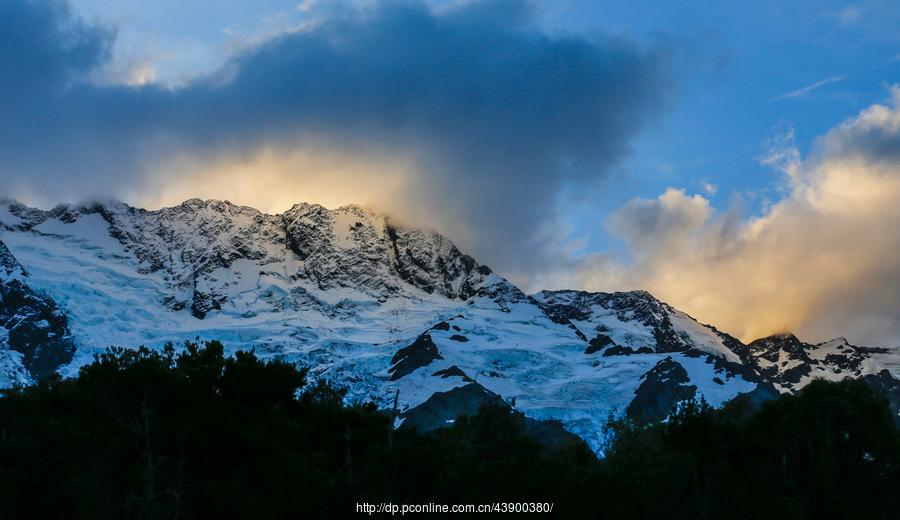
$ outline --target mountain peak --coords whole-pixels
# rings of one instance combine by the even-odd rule
[[[796,335],[789,331],[782,331],[765,336],[754,340],[749,343],[749,345],[759,345],[767,343],[802,343]]]
[[[816,376],[835,378],[870,374],[873,351],[854,347],[839,339],[812,348],[787,332],[758,340],[753,348],[690,317],[643,290],[621,292],[543,291],[529,297],[438,233],[392,222],[389,217],[352,204],[333,209],[303,202],[280,214],[268,214],[227,201],[190,199],[180,205],[149,211],[114,202],[61,205],[48,211],[10,204],[0,207],[0,291],[13,296],[0,298],[0,385],[58,371],[68,376],[109,345],[159,347],[198,338],[220,339],[233,350],[244,349],[310,366],[314,374],[348,386],[350,399],[387,401],[399,393],[402,407],[414,409],[436,395],[453,402],[455,387],[475,381],[493,395],[516,399],[524,413],[562,420],[568,428],[600,447],[598,433],[613,409],[661,420],[683,400],[701,395],[716,406],[740,393],[759,395],[798,388]]]
[[[4,243],[0,240],[0,281],[6,281],[19,276],[27,276],[27,273],[23,267],[12,254]]]
[[[285,212],[285,214],[290,213],[298,213],[302,214],[312,212],[324,212],[329,210],[322,205],[317,203],[300,202],[294,204],[290,209]]]
[[[273,215],[226,201],[194,198],[172,207],[149,211],[120,204],[88,203],[77,205],[62,204],[48,211],[23,208],[16,211],[27,218],[0,215],[0,220],[22,228],[71,238],[86,245],[112,241],[137,263],[139,272],[146,275],[157,273],[165,277],[167,307],[177,310],[189,308],[196,317],[203,318],[221,310],[226,301],[234,301],[233,292],[254,277],[274,271],[290,283],[302,281],[321,291],[343,288],[360,297],[373,298],[379,301],[399,296],[410,297],[418,293],[464,301],[484,288],[492,271],[458,250],[451,241],[439,233],[393,224],[385,217],[353,204],[334,209],[311,203],[299,203],[283,214]]]

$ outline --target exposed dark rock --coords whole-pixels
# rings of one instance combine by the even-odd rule
[[[616,344],[610,337],[604,334],[601,334],[590,340],[589,344],[585,351],[585,354],[592,354],[600,350],[605,347],[612,345],[615,349]]]
[[[429,293],[436,291],[449,297],[465,300],[476,294],[485,276],[491,274],[491,270],[486,266],[479,265],[473,258],[460,252],[455,246],[442,236],[417,230],[404,229],[389,224],[386,229],[387,238],[394,256],[394,268],[401,279]],[[436,252],[442,250],[448,251],[444,257]],[[421,247],[426,243],[430,247]]]
[[[578,298],[592,293],[569,291],[545,291],[539,294],[548,297],[541,301],[540,305],[551,320],[560,324],[569,324],[572,320],[585,321],[591,317],[590,310],[590,303],[582,304]],[[561,298],[557,299],[556,296],[571,293],[577,294],[574,298],[570,299]]]
[[[728,360],[720,356],[715,356],[707,352],[692,347],[682,352],[687,356],[694,358],[704,358],[707,364],[712,364],[717,372],[724,372],[727,377],[730,378],[738,376],[749,382],[760,382],[765,380],[756,370],[755,365]]]
[[[440,354],[429,333],[425,333],[418,337],[412,344],[397,351],[392,360],[392,367],[388,370],[391,375],[390,380],[394,381],[403,377],[411,373],[417,369],[426,366],[436,359],[444,359]]]
[[[583,341],[588,341],[588,339],[586,335],[575,327],[573,324],[569,324],[569,326],[575,333],[577,337]]]
[[[659,362],[642,377],[643,381],[635,392],[635,396],[626,411],[626,415],[640,424],[645,424],[661,421],[670,415],[681,401],[694,399],[698,388],[694,385],[690,385],[690,379],[686,370],[669,356]]]
[[[476,414],[483,405],[503,405],[504,402],[500,396],[473,382],[450,390],[446,392],[437,392],[431,396],[423,403],[400,414],[404,420],[402,428],[414,428],[423,432],[450,425],[452,421],[461,416],[468,416]]]
[[[864,360],[888,350],[853,346],[842,340],[812,346],[787,333],[746,344],[709,326],[740,359],[739,363],[697,348],[690,336],[678,327],[683,314],[644,291],[601,293],[550,290],[531,298],[511,284],[491,275],[491,270],[461,252],[445,238],[435,233],[404,228],[354,207],[329,210],[314,204],[299,204],[282,215],[268,215],[227,202],[193,199],[173,208],[146,211],[119,204],[64,205],[45,212],[10,203],[7,207],[15,217],[5,231],[41,233],[37,226],[52,218],[68,224],[92,214],[101,215],[112,237],[120,242],[129,259],[136,259],[138,273],[152,273],[167,284],[159,299],[171,312],[189,312],[202,319],[223,308],[237,277],[259,275],[238,269],[223,276],[218,271],[244,259],[272,275],[266,265],[290,266],[291,272],[277,271],[291,282],[304,281],[288,291],[261,290],[260,300],[270,304],[273,312],[315,310],[330,317],[355,316],[353,306],[385,301],[395,295],[416,296],[419,290],[463,301],[476,296],[492,299],[507,313],[517,303],[537,304],[549,319],[566,327],[585,344],[584,352],[613,356],[675,351],[715,366],[714,383],[728,385],[734,376],[758,384],[751,397],[760,402],[778,394],[775,388],[792,390],[819,373],[861,378]],[[36,377],[46,376],[71,359],[73,348],[65,315],[52,299],[30,286],[26,272],[4,246],[0,250],[0,277],[5,314],[0,316],[4,343],[24,354],[23,361]],[[684,369],[670,358],[645,374],[631,413],[641,416],[664,417],[692,386],[686,380],[678,384]],[[389,374],[394,381],[443,357],[427,332],[395,354]],[[640,332],[617,345],[599,317],[610,317],[645,328],[652,338]],[[316,285],[319,289],[352,288],[373,298],[322,302],[304,288]],[[450,341],[478,340],[474,329],[464,330],[455,324],[464,321],[448,317],[430,330],[448,331]],[[891,391],[894,379],[879,374],[866,377]],[[461,374],[458,366],[434,373],[438,378]],[[505,377],[497,371],[483,371],[491,377]],[[97,254],[120,255],[119,248]],[[588,360],[598,365],[605,361],[597,357]]]
[[[634,350],[630,347],[616,345],[611,347],[604,351],[602,355],[605,357],[611,356],[626,355],[630,355],[634,353]]]
[[[746,345],[745,352],[750,355],[742,355],[743,360],[757,366],[757,370],[766,378],[783,386],[789,388],[800,382],[802,378],[809,375],[811,371],[811,366],[818,362],[810,358],[808,352],[812,346],[801,342],[794,334],[784,333],[758,339]],[[787,362],[799,362],[793,367],[784,371],[783,366],[777,365],[778,361]]]
[[[651,330],[655,341],[655,352],[681,352],[691,347],[692,343],[687,335],[674,327],[670,318],[671,313],[676,312],[671,306],[654,298],[651,294],[645,291],[616,292],[612,293],[576,291],[543,291],[537,295],[539,304],[551,320],[558,323],[570,323],[574,321],[589,321],[596,307],[613,312],[621,322],[637,322]]]
[[[216,311],[221,310],[221,304],[225,301],[225,297],[218,297],[212,294],[196,291],[195,291],[192,299],[191,310],[191,314],[198,319],[203,319],[212,311]]]
[[[461,377],[464,381],[469,382],[474,382],[474,380],[469,377],[458,367],[454,365],[448,368],[435,372],[432,376],[439,376],[443,378],[447,378],[452,376],[456,376]]]
[[[856,349],[860,352],[866,354],[885,354],[891,352],[891,349],[882,347],[865,347],[857,346]]]
[[[493,300],[499,307],[502,312],[510,312],[509,306],[517,303],[524,302],[531,303],[538,306],[536,301],[531,297],[527,295],[515,286],[505,281],[500,282],[482,287],[476,292],[477,296]]]
[[[423,403],[401,414],[403,421],[401,428],[426,432],[445,427],[450,427],[460,417],[476,415],[484,406],[496,406],[508,409],[514,420],[519,421],[527,436],[549,450],[554,450],[569,446],[582,445],[583,441],[579,437],[564,429],[560,421],[545,421],[529,418],[509,407],[500,396],[475,383],[471,383],[443,392],[437,392]]]
[[[611,356],[617,356],[622,355],[627,356],[635,354],[650,354],[655,352],[651,347],[641,347],[636,350],[630,347],[616,345],[611,347],[610,347],[603,351],[602,356],[606,357]]]
[[[321,245],[329,242],[330,238],[328,232],[331,227],[331,220],[326,209],[322,206],[313,204],[304,204],[295,206],[283,215],[285,233],[288,247],[302,260],[308,259]]]
[[[27,275],[27,273],[24,268],[15,258],[4,243],[0,240],[0,282],[16,274]]]
[[[164,298],[162,302],[163,306],[173,311],[177,312],[183,310],[187,306],[186,302],[179,300],[173,296],[169,296]]]
[[[31,288],[27,283],[27,274],[2,242],[0,242],[0,324],[7,332],[7,348],[23,354],[22,363],[35,380],[40,380],[52,374],[62,365],[72,360],[76,347],[69,330],[67,317],[52,298]]]
[[[852,345],[842,338],[837,338],[828,342],[813,344],[803,342],[790,332],[758,339],[743,347],[734,348],[746,365],[754,367],[765,379],[773,382],[787,389],[792,389],[807,378],[814,377],[822,371],[852,377],[861,377],[864,367],[864,361],[874,353],[881,353],[881,349],[871,349]],[[833,350],[823,356],[816,351],[826,348]]]

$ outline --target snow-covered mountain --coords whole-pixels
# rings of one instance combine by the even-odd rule
[[[793,334],[785,333],[758,339],[748,344],[743,352],[750,355],[762,374],[783,391],[800,389],[815,378],[824,378],[830,380],[838,380],[848,377],[860,377],[877,372],[883,369],[871,354],[889,354],[889,349],[860,347],[849,344],[845,338],[838,338],[818,344],[803,343]]]
[[[459,250],[440,234],[397,225],[390,218],[350,206],[332,210],[314,204],[300,204],[277,216],[224,202],[194,200],[169,208],[149,212],[117,202],[59,207],[45,212],[8,201],[0,203],[0,384],[25,383],[57,371],[67,376],[108,346],[158,346],[190,339],[220,339],[232,350],[253,349],[261,356],[295,361],[312,368],[312,374],[348,387],[350,399],[370,399],[389,407],[398,395],[402,421],[425,429],[443,424],[491,399],[504,399],[533,419],[552,419],[599,448],[603,425],[611,413],[626,413],[640,421],[663,420],[679,401],[702,397],[717,406],[743,393],[760,400],[800,387],[813,377],[871,377],[888,389],[894,382],[891,350],[858,348],[840,340],[813,346],[780,335],[746,345],[643,292],[601,293],[546,291],[530,296]]]

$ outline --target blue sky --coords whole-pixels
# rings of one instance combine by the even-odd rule
[[[649,128],[635,141],[635,154],[621,165],[622,174],[604,195],[609,207],[619,207],[628,197],[654,197],[670,185],[706,195],[717,206],[724,209],[739,195],[748,212],[758,212],[765,201],[780,198],[781,174],[759,160],[767,154],[771,141],[792,127],[800,152],[808,150],[815,139],[832,127],[866,107],[887,97],[886,87],[900,78],[900,34],[895,29],[900,23],[900,4],[885,2],[762,1],[753,3],[730,1],[640,2],[642,1],[569,1],[550,9],[549,23],[574,30],[595,30],[625,35],[650,44],[664,42],[673,48],[676,91],[659,124]],[[595,246],[607,238],[597,233],[585,208],[579,229],[592,236]],[[703,190],[705,182],[717,187],[714,194]]]
[[[355,203],[383,211],[402,222],[437,229],[523,288],[646,289],[701,319],[747,339],[788,328],[816,340],[843,333],[869,343],[900,343],[900,205],[900,3],[885,1],[733,1],[323,0],[9,0],[0,4],[0,180],[4,195],[40,206],[112,197],[152,209],[194,197],[227,199],[276,213],[301,200],[332,206]]]
[[[662,48],[671,55],[669,71],[672,86],[658,120],[646,126],[632,141],[633,153],[617,165],[603,188],[586,199],[561,195],[574,236],[586,238],[587,250],[615,249],[620,246],[606,234],[601,223],[609,212],[634,197],[655,197],[671,185],[706,195],[716,207],[727,208],[738,196],[748,212],[758,212],[766,202],[779,199],[780,173],[760,163],[772,139],[791,128],[801,151],[808,150],[815,138],[864,108],[887,97],[886,88],[895,81],[900,71],[900,5],[887,1],[838,2],[806,1],[715,2],[699,1],[669,2],[622,0],[565,0],[534,3],[545,31],[618,36],[649,48]],[[176,84],[217,68],[233,49],[303,23],[313,2],[270,0],[247,2],[235,0],[211,1],[74,0],[74,5],[86,18],[118,27],[114,52],[116,67],[109,73],[122,75],[125,68],[147,63],[156,69],[151,80]],[[450,0],[432,2],[437,6],[453,5]]]

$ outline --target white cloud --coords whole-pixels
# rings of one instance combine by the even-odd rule
[[[890,104],[872,106],[819,138],[809,156],[801,159],[788,132],[780,142],[787,147],[767,161],[786,172],[788,189],[783,199],[771,205],[760,217],[744,218],[735,211],[716,213],[705,197],[670,188],[659,198],[634,200],[611,217],[608,228],[625,241],[632,258],[629,262],[615,261],[605,256],[577,260],[570,271],[549,281],[586,286],[596,289],[642,287],[699,318],[747,339],[783,330],[793,330],[813,340],[843,335],[863,344],[900,345],[900,161],[900,88],[894,87]]]
[[[803,87],[797,89],[775,97],[774,100],[778,100],[793,99],[805,97],[811,92],[827,85],[843,81],[847,78],[843,76],[832,76]]]
[[[278,15],[261,27],[275,31],[257,43],[228,53],[228,63],[209,75],[181,80],[172,63],[214,62],[188,51],[210,47],[175,40],[160,37],[161,46],[146,46],[134,35],[116,58],[113,29],[86,23],[58,2],[0,2],[0,20],[23,20],[8,27],[13,37],[0,40],[0,58],[9,55],[18,81],[0,84],[0,112],[0,189],[3,195],[41,206],[97,198],[119,198],[142,207],[178,203],[189,197],[224,198],[272,212],[302,201],[336,205],[348,203],[364,204],[450,235],[457,244],[500,272],[529,274],[556,264],[556,257],[540,248],[534,232],[556,217],[558,196],[573,185],[583,194],[599,193],[603,181],[631,151],[633,140],[664,108],[670,92],[668,56],[663,47],[645,48],[627,40],[590,34],[550,34],[540,26],[535,8],[528,0],[462,2],[435,8],[424,0],[404,2],[322,3],[303,16],[312,24],[296,30],[282,30],[287,19]],[[241,28],[214,8],[202,25],[221,39],[221,27]],[[196,6],[164,0],[187,20]],[[106,82],[81,83],[82,78],[107,71]],[[129,0],[116,8],[127,12],[137,0]],[[24,49],[15,43],[26,39],[35,43]]]

